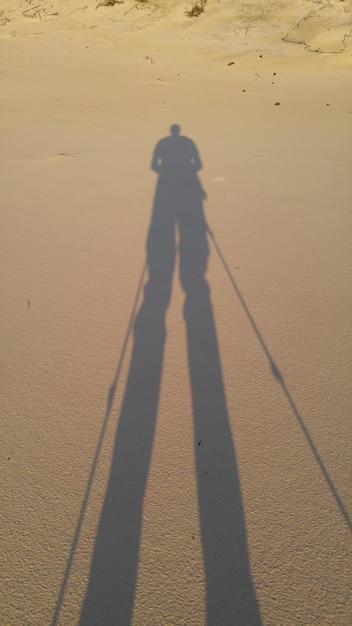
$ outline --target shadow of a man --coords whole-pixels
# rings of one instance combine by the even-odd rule
[[[196,459],[199,511],[206,585],[206,626],[260,626],[261,620],[250,570],[240,485],[228,415],[216,332],[208,284],[205,277],[209,253],[206,222],[203,207],[204,193],[197,173],[202,165],[195,143],[180,134],[180,126],[172,125],[171,134],[158,142],[153,155],[151,167],[158,175],[151,221],[147,239],[147,262],[149,277],[144,289],[144,297],[134,323],[134,341],[127,382],[118,425],[109,480],[95,544],[88,587],[80,620],[81,626],[127,626],[131,623],[137,574],[144,495],[151,457],[158,406],[166,332],[165,317],[170,298],[178,246],[180,280],[185,293],[184,317],[186,326],[194,424],[194,447]],[[161,623],[156,613],[155,624]]]
[[[203,210],[203,200],[206,196],[197,174],[202,165],[196,146],[192,140],[180,134],[180,127],[174,123],[171,127],[171,135],[160,140],[155,149],[150,167],[159,174],[156,189],[151,222],[147,240],[147,254],[149,277],[146,294],[155,289],[164,291],[164,298],[153,297],[153,309],[160,305],[164,308],[169,302],[176,257],[176,238],[179,234],[179,258],[181,283],[188,297],[191,284],[194,289],[206,270],[209,251],[207,236],[207,227]]]

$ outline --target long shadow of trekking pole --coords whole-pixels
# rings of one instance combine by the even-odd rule
[[[145,261],[140,277],[124,340],[113,381],[108,394],[106,410],[99,436],[87,483],[86,491],[83,498],[79,515],[72,541],[70,553],[67,562],[55,608],[53,617],[51,622],[51,626],[57,625],[63,601],[67,587],[75,554],[77,547],[91,491],[93,484],[99,458],[111,412],[112,407],[117,387],[134,323],[138,304],[142,290],[147,268],[147,262]]]
[[[348,513],[338,493],[320,456],[311,436],[297,407],[285,383],[284,379],[269,350],[261,334],[240,290],[228,266],[215,237],[213,232],[207,227],[208,233],[213,243],[215,249],[221,261],[226,273],[243,308],[253,330],[268,360],[273,375],[279,383],[289,405],[296,419],[315,459],[317,462],[329,489],[349,529],[352,530],[352,523]]]

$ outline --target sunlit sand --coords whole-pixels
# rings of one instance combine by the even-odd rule
[[[351,484],[351,327],[352,1],[244,2],[105,2],[4,0],[0,9],[1,87],[1,372],[2,559],[0,621],[3,625],[158,626],[347,626],[352,623]]]

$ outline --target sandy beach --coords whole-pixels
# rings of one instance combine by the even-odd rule
[[[189,3],[176,0],[107,2],[72,0],[3,0],[0,12],[1,184],[0,218],[1,296],[1,562],[0,623],[5,626],[349,626],[352,622],[351,478],[352,276],[352,2],[348,0],[213,1]]]

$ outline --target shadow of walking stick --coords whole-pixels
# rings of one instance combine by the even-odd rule
[[[322,473],[326,483],[349,529],[352,530],[352,523],[348,513],[328,472],[322,460],[306,425],[285,383],[284,379],[269,350],[261,334],[246,302],[233,276],[218,244],[213,232],[207,225],[207,231],[227,275],[238,298],[250,324],[259,342],[268,361],[272,374],[278,382],[287,401],[299,425],[313,455]]]
[[[121,372],[134,323],[138,304],[142,290],[147,268],[147,261],[145,261],[140,277],[128,324],[123,343],[114,378],[108,393],[106,410],[100,431],[99,438],[97,443],[93,460],[91,466],[86,488],[72,541],[70,553],[67,562],[55,608],[53,617],[51,622],[51,626],[57,626],[61,608],[67,587],[76,550],[88,503],[94,480],[96,470],[112,408]]]

